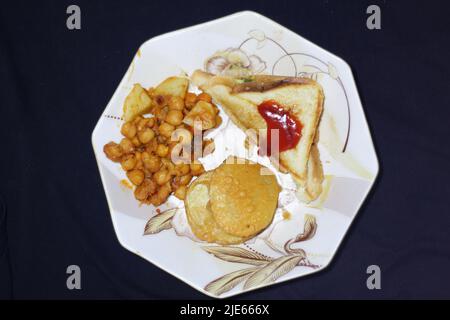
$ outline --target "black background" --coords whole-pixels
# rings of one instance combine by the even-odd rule
[[[0,297],[29,298],[206,298],[202,294],[121,247],[114,233],[90,140],[92,130],[141,43],[154,36],[246,9],[251,9],[267,16],[346,60],[352,67],[380,160],[381,170],[377,182],[330,267],[321,273],[238,296],[239,299],[398,298],[450,298],[450,187],[449,100],[450,84],[449,5],[442,1],[178,1],[15,1],[0,5],[0,138],[0,193],[1,197],[0,236]],[[71,4],[80,5],[82,14],[82,30],[70,32],[66,27],[66,7]],[[366,28],[366,7],[371,4],[379,4],[382,14],[382,30],[371,31]],[[66,289],[66,267],[72,264],[80,265],[82,272],[82,291]],[[382,268],[382,290],[368,290],[366,286],[366,267],[373,263]]]

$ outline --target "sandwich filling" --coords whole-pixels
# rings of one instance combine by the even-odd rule
[[[275,100],[266,100],[258,106],[258,112],[266,120],[267,126],[266,150],[260,150],[260,155],[265,156],[263,155],[271,156],[273,151],[276,153],[285,151],[296,147],[301,137],[302,125],[300,121],[292,114],[279,105]],[[278,150],[272,150],[272,147],[278,148]]]

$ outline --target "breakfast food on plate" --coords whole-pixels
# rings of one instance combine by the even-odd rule
[[[298,187],[298,197],[308,202],[314,200],[320,194],[323,177],[322,167],[317,148],[314,141],[322,112],[324,96],[321,86],[313,80],[304,78],[258,75],[243,79],[223,76],[216,76],[197,70],[191,77],[192,81],[201,89],[212,96],[215,101],[220,104],[232,121],[243,130],[252,129],[260,131],[259,139],[266,139],[267,155],[271,155],[271,129],[279,129],[279,169],[290,173]]]
[[[283,172],[289,172],[298,186],[296,196],[307,202],[316,199],[322,191],[323,171],[317,146],[318,135],[317,130],[322,111],[323,95],[321,86],[311,79],[270,76],[254,76],[244,79],[216,76],[197,70],[191,79],[203,92],[197,95],[188,91],[190,81],[184,77],[169,77],[156,87],[147,89],[136,83],[123,103],[123,117],[125,121],[120,130],[123,137],[119,143],[109,142],[104,147],[104,153],[110,160],[119,163],[133,186],[135,198],[142,203],[158,206],[166,202],[171,194],[184,202],[186,217],[193,233],[201,240],[225,245],[242,243],[258,234],[271,224],[276,210],[281,189],[274,174],[267,168],[245,159],[230,157],[214,170],[206,172],[198,158],[212,151],[213,141],[203,138],[203,131],[219,127],[222,121],[218,109],[213,100],[221,105],[232,121],[242,130],[253,129],[257,134],[248,137],[265,142],[266,150],[260,149],[260,155],[268,155],[273,162],[277,159],[276,167]],[[272,129],[278,129],[276,136]],[[199,177],[191,183],[195,176]]]
[[[204,173],[200,176],[189,186],[185,200],[186,216],[193,233],[201,240],[209,242],[214,242],[220,244],[235,244],[244,242],[246,238],[231,235],[222,230],[214,218],[211,210],[210,209],[210,200],[209,193],[210,179],[213,173],[212,171]]]
[[[276,209],[280,188],[274,175],[262,171],[262,166],[242,159],[232,158],[227,160],[215,170],[204,173],[189,186],[185,200],[185,206],[188,221],[194,234],[201,240],[223,244],[234,244],[241,243],[262,231],[271,223]]]
[[[123,117],[126,122],[121,127],[122,140],[118,143],[110,142],[104,146],[104,153],[110,160],[120,163],[129,180],[135,187],[134,192],[135,198],[143,203],[158,206],[164,203],[172,193],[181,200],[185,198],[188,185],[193,177],[203,173],[204,169],[192,152],[196,149],[211,149],[210,141],[200,138],[201,146],[195,146],[194,132],[202,134],[201,130],[194,131],[193,124],[195,120],[209,128],[217,127],[221,122],[217,107],[211,102],[211,97],[204,93],[198,95],[188,92],[189,80],[182,77],[170,77],[155,88],[145,89],[139,84],[135,84],[124,102],[124,113]],[[192,151],[184,158],[182,147],[188,145]],[[174,153],[180,157],[177,161],[172,160]],[[198,109],[202,110],[202,114],[198,116]]]

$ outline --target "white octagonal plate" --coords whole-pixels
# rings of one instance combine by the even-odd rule
[[[206,23],[169,33],[146,41],[138,50],[130,66],[99,120],[92,134],[92,142],[117,237],[123,246],[202,292],[213,297],[227,297],[257,288],[299,277],[324,269],[331,261],[356,214],[374,182],[378,172],[378,163],[368,127],[352,73],[346,62],[280,25],[257,13],[245,11]],[[163,211],[168,208],[184,206],[172,195],[159,214],[154,207],[139,204],[134,198],[132,190],[121,181],[126,178],[119,164],[109,161],[103,153],[103,146],[110,141],[119,141],[123,101],[134,83],[140,83],[145,87],[154,86],[169,76],[192,73],[195,69],[204,69],[215,74],[227,66],[237,66],[251,73],[258,73],[310,77],[319,82],[323,87],[325,95],[324,111],[320,126],[319,148],[325,175],[322,195],[313,203],[305,204],[298,201],[287,186],[280,196],[280,206],[270,227],[256,237],[239,246],[220,246],[199,242],[192,234],[186,221],[184,209]],[[214,134],[218,148],[233,155],[230,145],[237,140],[221,133],[236,132],[236,128],[221,111],[224,121]],[[150,219],[153,234],[143,236],[144,228]],[[220,161],[205,161],[206,169],[214,168]],[[278,178],[284,180],[286,175],[278,174]]]

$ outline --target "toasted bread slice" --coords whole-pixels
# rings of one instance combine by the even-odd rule
[[[318,197],[322,192],[322,184],[324,177],[322,164],[320,158],[319,151],[315,142],[311,147],[310,155],[308,160],[307,173],[307,178],[305,186],[299,186],[297,193],[297,197],[301,200],[306,202],[310,202],[318,198]]]
[[[322,171],[318,150],[314,151],[310,162],[311,147],[313,144],[322,111],[324,96],[321,86],[316,82],[310,79],[274,76],[254,76],[249,81],[243,82],[239,79],[212,75],[201,71],[196,71],[192,76],[192,81],[204,91],[210,94],[216,102],[220,104],[232,121],[244,131],[248,129],[262,130],[262,134],[266,135],[267,125],[265,119],[258,113],[258,105],[267,100],[275,100],[299,119],[303,126],[300,140],[295,148],[281,152],[279,156],[280,168],[290,173],[305,195],[304,200],[309,201],[320,195]],[[314,179],[308,175],[314,176]]]

